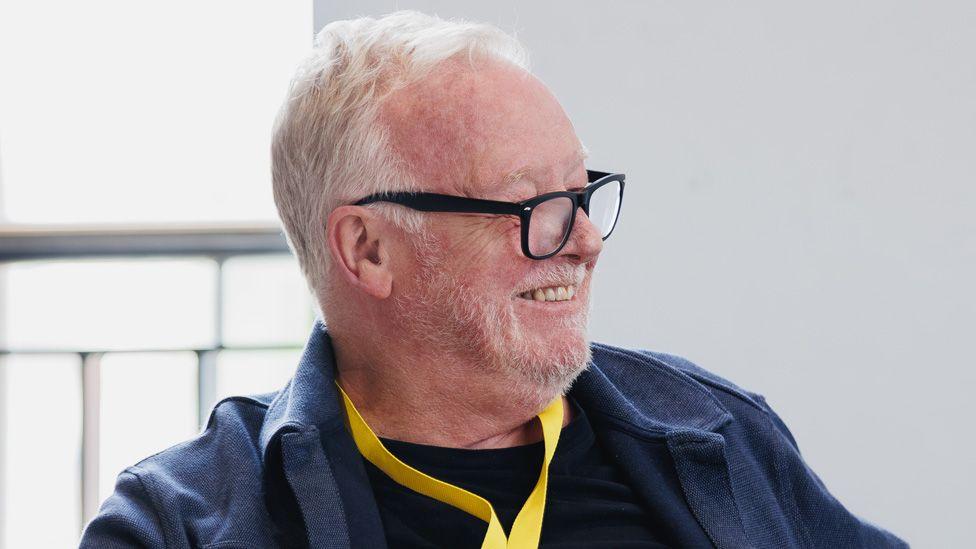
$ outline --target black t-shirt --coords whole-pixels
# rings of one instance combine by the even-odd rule
[[[602,448],[583,410],[570,398],[576,414],[572,421],[562,429],[556,452],[550,466],[546,504],[540,546],[550,548],[614,548],[713,547],[685,502],[670,454],[663,443],[655,445],[645,473],[663,481],[649,502],[641,500]],[[384,445],[402,461],[427,474],[480,495],[492,504],[507,535],[519,511],[538,480],[544,453],[544,442],[507,448],[476,450],[428,446],[381,438]],[[365,462],[390,548],[480,548],[487,528],[485,521],[398,484],[369,462]]]

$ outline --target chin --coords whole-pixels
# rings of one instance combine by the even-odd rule
[[[579,374],[586,370],[591,358],[590,344],[587,329],[588,314],[586,305],[572,314],[556,314],[526,318],[523,311],[518,308],[518,302],[508,303],[507,314],[498,315],[506,320],[500,323],[493,323],[495,329],[486,329],[486,335],[495,332],[491,338],[494,354],[500,358],[500,366],[509,370],[524,387],[527,399],[532,392],[540,396],[565,393]]]
[[[559,330],[537,337],[525,331],[512,335],[516,338],[509,347],[505,363],[522,382],[527,390],[538,393],[563,394],[568,391],[573,382],[587,367],[591,358],[589,340],[584,330]],[[540,345],[541,340],[546,342]]]

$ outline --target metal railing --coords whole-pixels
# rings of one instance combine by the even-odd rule
[[[112,224],[77,226],[7,224],[0,226],[0,264],[34,260],[58,260],[103,257],[134,259],[157,256],[206,257],[216,261],[215,324],[215,344],[211,347],[187,349],[176,348],[170,349],[0,349],[0,357],[19,354],[73,354],[80,357],[82,386],[82,439],[80,476],[81,524],[85,525],[96,515],[99,505],[99,471],[101,358],[108,353],[193,351],[197,358],[197,421],[202,428],[216,397],[216,358],[223,350],[293,350],[301,347],[293,345],[223,346],[223,264],[227,258],[246,255],[290,254],[287,243],[279,227],[269,223],[182,224]],[[5,493],[0,490],[0,546],[4,538],[3,510],[10,507],[3,501]],[[0,447],[0,472],[3,468],[5,447]],[[0,393],[4,390],[4,372],[0,370]],[[0,420],[4,417],[4,403],[0,403]],[[0,444],[5,440],[0,431]]]

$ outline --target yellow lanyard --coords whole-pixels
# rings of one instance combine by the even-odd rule
[[[513,523],[510,537],[506,539],[504,531],[491,504],[480,496],[427,475],[402,462],[385,448],[379,439],[366,423],[342,388],[336,383],[344,402],[348,426],[361,455],[398,483],[415,491],[464,511],[488,523],[488,528],[481,549],[534,549],[538,547],[545,505],[549,463],[553,457],[562,427],[563,417],[562,396],[556,397],[539,415],[544,435],[545,455],[538,481]]]

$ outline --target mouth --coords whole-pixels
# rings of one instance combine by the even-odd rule
[[[545,302],[556,302],[573,300],[577,293],[576,285],[570,284],[571,285],[541,287],[518,294],[518,298],[530,301]]]

